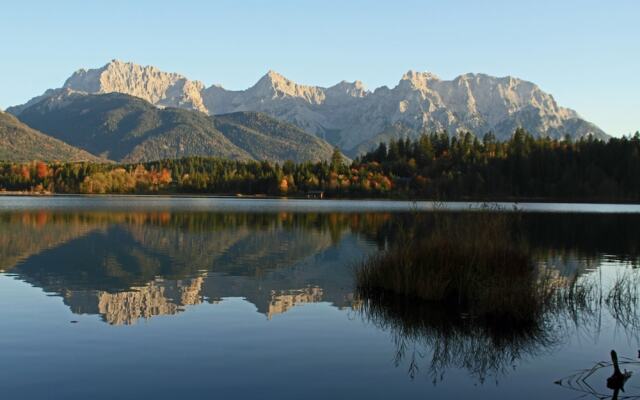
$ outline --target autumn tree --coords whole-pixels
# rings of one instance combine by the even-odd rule
[[[49,169],[47,164],[41,161],[40,161],[36,163],[36,172],[38,179],[42,179],[46,178],[49,174]]]

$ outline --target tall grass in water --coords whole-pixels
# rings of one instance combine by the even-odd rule
[[[419,367],[417,358],[426,355],[421,349],[430,348],[429,375],[436,381],[447,367],[455,366],[466,369],[482,381],[490,374],[497,374],[510,366],[513,360],[551,348],[557,340],[547,329],[542,318],[546,308],[552,304],[553,287],[556,283],[552,274],[541,273],[534,263],[530,250],[523,238],[519,215],[495,212],[460,213],[438,213],[427,215],[416,214],[412,222],[398,229],[402,232],[387,249],[365,260],[356,272],[357,295],[362,301],[362,315],[378,327],[391,331],[396,345],[396,363],[408,358],[410,376],[414,377]]]
[[[482,381],[488,376],[498,376],[512,368],[516,360],[544,352],[552,351],[577,329],[585,333],[599,332],[602,312],[605,308],[625,330],[637,328],[640,320],[637,312],[640,300],[640,273],[633,271],[620,276],[607,291],[594,276],[582,275],[565,276],[549,262],[549,252],[531,245],[521,216],[516,213],[485,212],[456,214],[443,212],[427,215],[415,214],[409,222],[393,228],[393,242],[379,253],[365,260],[356,271],[356,293],[362,304],[360,311],[364,319],[391,333],[396,346],[396,363],[408,362],[410,375],[415,376],[419,367],[418,358],[431,357],[428,373],[436,382],[448,367],[463,368]]]
[[[449,214],[443,213],[426,216],[416,216],[415,224],[405,230],[400,240],[386,250],[364,261],[357,271],[357,293],[364,299],[400,296],[425,302],[436,303],[457,313],[466,313],[475,318],[498,321],[504,324],[534,321],[542,313],[551,293],[552,279],[540,275],[532,259],[529,248],[522,238],[518,214],[492,212]]]
[[[627,331],[632,331],[636,333],[640,330],[640,276],[637,271],[625,271],[617,276],[605,299],[609,311],[616,321],[621,326]]]

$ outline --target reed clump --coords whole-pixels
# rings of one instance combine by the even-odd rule
[[[474,318],[499,321],[503,324],[534,321],[541,315],[552,293],[553,280],[546,277],[541,277],[528,247],[522,237],[518,214],[494,212],[478,212],[474,213],[452,214],[443,213],[427,216],[415,216],[425,220],[410,224],[413,228],[404,230],[401,238],[386,250],[364,261],[356,273],[357,291],[360,297],[367,300],[394,295],[438,304],[454,312],[468,314]]]
[[[497,377],[508,372],[516,360],[553,350],[577,329],[582,333],[597,335],[601,327],[604,309],[627,332],[637,332],[640,328],[640,273],[633,267],[626,268],[609,286],[581,267],[572,274],[565,274],[549,262],[551,254],[535,246],[522,215],[491,210],[486,212],[415,214],[396,226],[389,227],[391,241],[380,252],[363,261],[356,271],[356,295],[360,301],[359,311],[365,320],[391,333],[396,347],[396,365],[407,362],[409,376],[414,377],[418,372],[421,358],[428,358],[428,374],[435,382],[441,379],[448,368],[464,368],[482,382],[489,376]]]

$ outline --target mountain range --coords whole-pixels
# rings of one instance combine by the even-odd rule
[[[59,89],[51,89],[22,105],[12,107],[7,110],[22,119],[24,110],[44,100],[63,101],[71,93],[91,94],[120,93],[138,97],[160,108],[170,107],[196,111],[210,115],[226,114],[240,112],[261,112],[279,120],[290,123],[339,147],[348,154],[355,155],[391,138],[415,137],[422,133],[447,130],[450,134],[468,130],[480,135],[492,131],[500,140],[510,137],[516,128],[522,127],[536,136],[548,136],[553,138],[593,136],[604,140],[608,137],[601,129],[580,117],[575,111],[559,106],[551,95],[543,91],[533,83],[513,77],[495,77],[483,74],[464,74],[452,80],[442,80],[432,73],[407,71],[394,88],[383,86],[369,92],[360,81],[350,82],[343,81],[328,88],[298,84],[273,71],[269,71],[253,86],[245,90],[227,90],[219,85],[205,86],[202,82],[190,80],[182,75],[164,72],[153,66],[145,66],[113,60],[101,68],[75,71]]]
[[[63,90],[23,109],[18,117],[26,124],[45,133],[50,136],[104,158],[120,162],[139,162],[162,159],[171,159],[189,156],[209,156],[240,160],[303,161],[317,161],[329,159],[334,148],[323,140],[292,125],[272,118],[265,114],[252,112],[241,112],[212,117],[198,111],[175,108],[158,108],[142,98],[120,93],[93,94]]]

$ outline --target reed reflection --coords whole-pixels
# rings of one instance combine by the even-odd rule
[[[426,364],[427,374],[435,383],[443,378],[446,371],[452,368],[467,370],[481,382],[502,376],[521,360],[554,350],[576,331],[598,336],[604,314],[631,336],[637,331],[638,309],[637,232],[625,237],[608,237],[598,241],[598,233],[569,231],[572,236],[563,242],[554,227],[559,221],[579,227],[586,221],[569,216],[555,216],[549,225],[540,224],[546,216],[508,214],[488,212],[484,213],[417,215],[410,219],[392,221],[391,236],[395,238],[384,250],[363,262],[357,271],[356,296],[362,303],[360,313],[363,319],[390,333],[396,346],[396,365],[406,365],[409,376],[413,379]],[[613,235],[630,233],[626,220],[615,218],[606,220],[595,216],[589,216],[591,230],[603,223],[602,230]],[[603,258],[618,260],[618,276],[610,283],[603,283],[594,272]],[[557,242],[550,241],[545,232],[556,238]]]

